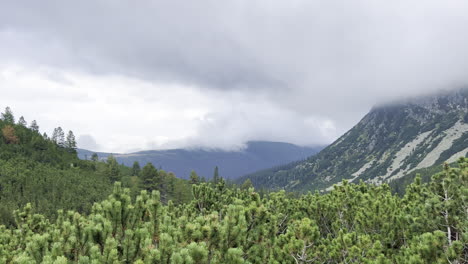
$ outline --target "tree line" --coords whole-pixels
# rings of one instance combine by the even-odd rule
[[[165,202],[171,200],[175,203],[180,203],[188,201],[192,198],[190,181],[179,179],[172,173],[156,169],[150,164],[145,165],[141,173],[135,168],[129,168],[120,164],[112,156],[102,161],[95,154],[90,161],[80,160],[76,152],[77,144],[74,133],[70,131],[66,134],[61,127],[56,127],[50,137],[45,133],[41,133],[38,124],[35,120],[28,125],[24,117],[20,117],[17,122],[11,109],[7,107],[1,115],[0,122],[0,223],[9,226],[14,225],[14,218],[13,211],[30,203],[47,217],[56,216],[58,209],[75,210],[81,213],[89,213],[94,202],[103,201],[112,191],[113,183],[117,181],[121,182],[123,186],[130,189],[134,198],[142,190],[159,190]]]
[[[312,193],[296,198],[290,197],[283,191],[271,193],[262,197],[253,189],[227,188],[224,182],[192,184],[194,200],[177,205],[170,201],[166,204],[162,203],[159,191],[143,190],[132,200],[131,190],[116,182],[113,191],[106,200],[94,204],[89,214],[60,210],[55,218],[49,219],[35,212],[34,207],[29,204],[22,209],[15,211],[15,226],[8,228],[0,227],[0,263],[170,263],[175,264],[194,263],[384,263],[464,263],[468,258],[468,159],[461,158],[458,168],[445,167],[444,171],[433,176],[429,183],[421,183],[420,176],[408,187],[403,197],[392,194],[388,185],[349,184],[345,182],[327,194]]]

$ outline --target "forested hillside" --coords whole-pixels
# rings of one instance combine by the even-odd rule
[[[468,159],[460,159],[459,168],[446,167],[444,171],[433,176],[430,184],[422,184],[419,177],[408,188],[403,197],[391,194],[388,185],[374,186],[363,183],[356,185],[345,182],[327,194],[310,194],[291,199],[282,191],[261,197],[255,190],[227,189],[223,182],[193,184],[194,201],[179,205],[161,203],[160,193],[143,191],[133,200],[130,191],[116,182],[112,194],[102,202],[94,204],[90,214],[82,214],[72,211],[60,211],[57,217],[47,219],[31,204],[20,210],[15,211],[15,226],[8,228],[0,227],[0,263],[174,263],[331,263],[465,263],[468,258]]]
[[[16,121],[11,109],[7,108],[0,119],[0,224],[12,225],[14,221],[13,210],[20,208],[30,202],[36,210],[48,217],[56,214],[59,209],[67,210],[72,209],[82,213],[89,213],[93,203],[102,200],[110,194],[114,181],[121,181],[124,186],[130,188],[134,197],[142,189],[160,191],[164,201],[171,199],[177,203],[187,201],[191,199],[190,185],[188,181],[177,179],[174,174],[159,170],[149,164],[140,169],[139,165],[133,169],[119,164],[112,156],[102,162],[96,160],[90,161],[79,160],[76,153],[76,143],[72,132],[65,133],[61,127],[56,128],[50,137],[39,132],[39,127],[36,121],[32,121],[29,127],[23,116]]]
[[[276,189],[284,189],[290,191],[330,190],[331,186],[345,179],[354,182],[365,181],[379,184],[398,180],[418,170],[435,166],[441,166],[445,162],[454,162],[460,157],[468,156],[468,89],[462,89],[438,94],[418,97],[409,100],[392,103],[375,107],[355,126],[332,144],[317,154],[301,162],[297,162],[247,175],[239,179],[239,183],[249,178],[256,187]]]

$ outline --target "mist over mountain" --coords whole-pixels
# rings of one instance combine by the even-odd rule
[[[282,188],[289,190],[329,190],[332,185],[340,182],[345,179],[351,182],[357,182],[361,180],[372,183],[379,184],[399,179],[416,170],[442,164],[446,162],[455,162],[458,158],[468,156],[468,89],[460,89],[422,96],[374,107],[361,121],[332,144],[313,156],[304,161],[292,163],[284,166],[262,171],[239,178],[239,183],[249,177],[255,186],[277,189]]]
[[[147,163],[152,163],[155,167],[174,172],[178,178],[189,178],[190,173],[193,169],[199,175],[210,179],[213,175],[214,169],[217,165],[221,176],[228,179],[233,179],[249,173],[275,166],[282,165],[293,161],[305,159],[321,150],[323,146],[309,147],[303,147],[287,143],[278,142],[256,141],[251,141],[246,144],[246,148],[238,151],[228,151],[211,149],[183,149],[161,150],[153,150],[124,154],[113,154],[117,161],[131,167],[136,160],[143,166]],[[79,149],[78,154],[81,159],[89,159],[93,153],[92,151]],[[112,153],[106,153],[98,152],[99,159],[104,159]]]

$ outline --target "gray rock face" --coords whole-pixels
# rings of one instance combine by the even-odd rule
[[[466,155],[468,151],[468,88],[455,91],[447,92],[374,107],[359,123],[335,142],[316,155],[309,158],[305,161],[291,164],[285,166],[259,172],[242,177],[239,181],[250,178],[255,186],[277,189],[282,188],[289,190],[324,190],[344,179],[355,181],[361,180],[378,184],[400,178],[417,169],[428,167],[433,165],[455,160],[457,155]]]

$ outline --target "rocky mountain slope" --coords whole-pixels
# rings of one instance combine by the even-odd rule
[[[415,170],[428,167],[445,162],[454,162],[457,158],[468,154],[468,88],[429,96],[425,96],[401,102],[384,105],[374,108],[355,126],[336,141],[319,153],[303,161],[254,173],[240,178],[240,182],[250,177],[255,187],[294,190],[329,190],[333,184],[338,183],[344,179],[354,182],[361,180],[378,184],[401,178]]]
[[[126,154],[113,154],[118,162],[130,166],[137,160],[142,167],[149,162],[153,163],[157,168],[168,169],[176,174],[179,178],[189,178],[190,173],[193,169],[200,175],[208,179],[212,177],[215,166],[219,167],[220,176],[230,179],[238,178],[243,175],[274,166],[285,164],[297,160],[304,159],[320,151],[324,147],[302,147],[287,143],[260,141],[247,142],[247,147],[239,151],[231,151],[196,149],[152,150]],[[93,152],[81,149],[78,152],[80,159],[90,159]],[[100,159],[104,159],[111,153],[97,153]]]

